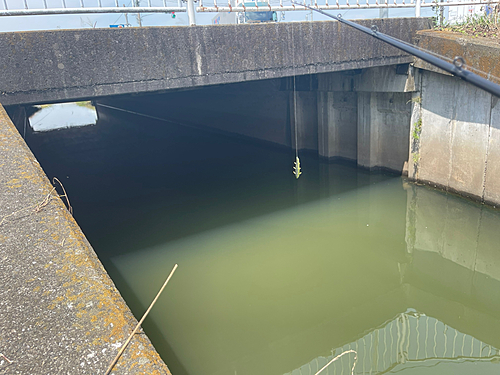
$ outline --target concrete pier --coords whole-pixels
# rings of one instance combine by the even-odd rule
[[[318,152],[321,157],[329,159],[346,159],[356,161],[359,166],[371,169],[387,169],[401,173],[408,157],[411,105],[410,105],[412,94],[417,88],[413,83],[413,69],[407,65],[393,65],[351,72],[323,74],[318,76]]]
[[[357,96],[355,92],[318,92],[318,152],[320,156],[331,160],[340,159],[344,159],[356,161],[358,156],[357,147],[357,135],[358,107]]]
[[[103,374],[137,322],[107,274],[86,238],[58,195],[63,193],[59,190],[55,191],[43,171],[2,107],[0,106],[0,318],[2,324],[0,339],[0,351],[5,357],[0,356],[0,374]],[[142,333],[136,335],[113,370],[112,374],[171,374],[159,356],[146,336]]]
[[[358,96],[358,164],[371,169],[378,167],[402,172],[408,153],[408,137],[410,125],[410,114],[408,102],[411,97],[409,93],[360,92]]]

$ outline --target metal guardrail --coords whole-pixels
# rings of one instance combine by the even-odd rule
[[[418,18],[422,7],[470,6],[486,4],[490,4],[492,0],[446,0],[442,1],[432,0],[325,0],[318,2],[318,0],[303,0],[303,6],[294,4],[289,0],[261,0],[269,3],[265,6],[259,6],[257,0],[249,0],[255,2],[255,6],[234,6],[234,0],[178,0],[176,6],[172,4],[172,0],[130,0],[127,7],[120,0],[0,0],[3,6],[0,10],[0,16],[56,15],[69,14],[138,13],[157,13],[188,12],[190,26],[196,24],[195,17],[195,12],[247,12],[270,11],[282,12],[287,11],[309,11],[306,5],[320,10],[376,9],[391,8],[415,8],[415,14]]]
[[[182,4],[181,0],[176,1],[177,6],[168,5],[166,0],[155,1],[153,0],[132,0],[128,3],[132,4],[128,6],[120,4],[119,0],[42,0],[35,1],[31,0],[14,0],[2,0],[3,9],[0,9],[0,16],[16,16],[39,15],[76,14],[87,14],[134,13],[159,13],[186,12],[186,7]],[[141,6],[144,2],[148,6]],[[43,7],[38,6],[42,3]]]
[[[279,0],[279,4],[272,4],[272,1],[269,6],[254,6],[256,7],[233,6],[226,4],[221,5],[217,0],[210,1],[211,5],[205,4],[204,0],[199,0],[200,5],[196,8],[198,12],[229,12],[264,11],[304,11],[311,10],[305,5],[321,10],[363,9],[403,8],[433,7],[440,6],[463,6],[472,5],[491,4],[491,1],[485,0],[447,0],[440,2],[436,1],[414,0],[360,0],[355,0],[351,2],[348,0],[341,1],[337,0],[330,1],[326,0],[324,4],[318,4],[318,0],[303,1],[303,5],[286,4],[291,1]]]

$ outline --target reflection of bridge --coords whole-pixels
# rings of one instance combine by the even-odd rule
[[[399,367],[424,367],[447,361],[489,361],[500,358],[500,350],[473,337],[457,330],[432,317],[420,314],[411,309],[399,315],[379,328],[372,331],[355,341],[333,350],[331,356],[319,357],[285,375],[313,375],[336,356],[347,350],[354,350],[359,354],[354,373],[361,374],[383,374]],[[342,357],[328,366],[321,374],[340,374],[350,374],[354,359],[354,355]]]

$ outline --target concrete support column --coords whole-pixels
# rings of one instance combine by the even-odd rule
[[[354,92],[318,92],[318,148],[319,156],[328,159],[344,159],[357,160],[357,94]]]
[[[291,144],[292,148],[295,148],[295,123],[297,127],[297,142],[299,150],[309,150],[318,151],[318,123],[317,100],[317,93],[313,91],[300,91],[290,93],[290,117],[291,121],[290,125],[291,129]],[[295,113],[297,117],[297,121],[295,122]],[[296,100],[294,99],[294,95],[296,95]],[[296,104],[296,109],[293,108]]]
[[[409,151],[409,141],[410,117],[411,93],[358,92],[358,134],[357,151],[358,165],[370,168],[382,168],[402,172],[404,164],[407,160]]]

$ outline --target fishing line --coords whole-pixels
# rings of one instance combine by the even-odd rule
[[[293,87],[294,107],[294,121],[295,141],[295,155],[297,159],[298,157],[298,150],[297,121],[297,103],[296,84],[296,77],[294,74],[293,81]]]
[[[96,106],[99,106],[117,110],[125,112],[142,116],[150,118],[157,120],[173,123],[177,124],[181,124],[174,121],[165,119],[158,117],[137,112],[129,110],[104,104],[98,103],[96,103]]]
[[[298,141],[297,118],[297,103],[296,80],[296,75],[295,52],[294,33],[294,29],[292,26],[292,54],[293,76],[293,94],[294,116],[294,122],[295,144],[295,158],[293,170],[293,174],[295,175],[296,179],[298,179],[302,173],[301,171],[299,155],[298,154]]]

